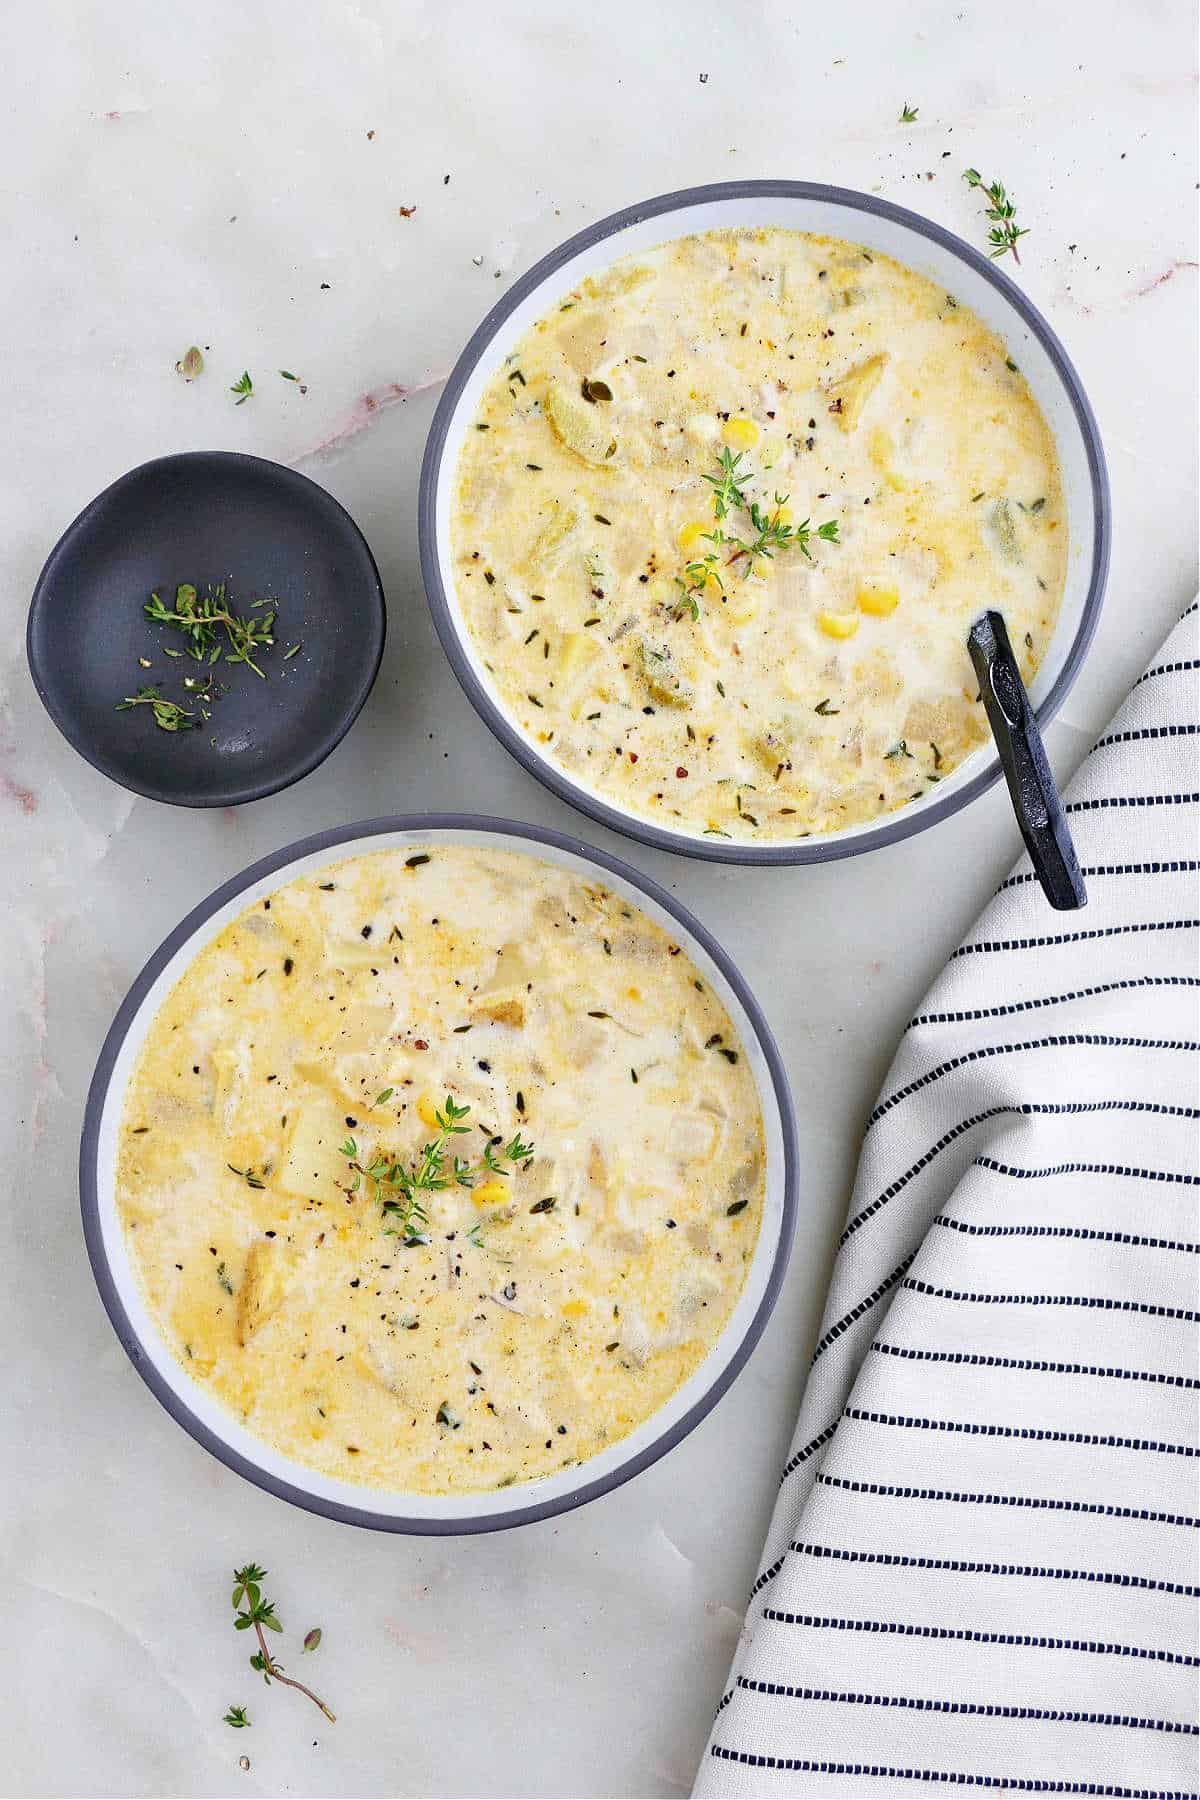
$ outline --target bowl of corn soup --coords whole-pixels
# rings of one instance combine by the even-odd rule
[[[723,950],[671,895],[621,862],[555,832],[482,818],[432,815],[365,822],[294,843],[225,884],[179,924],[135,981],[106,1040],[89,1096],[79,1164],[85,1238],[102,1301],[134,1366],[175,1420],[222,1462],[273,1494],[335,1519],[386,1530],[433,1534],[489,1530],[551,1516],[612,1489],[652,1463],[701,1421],[746,1362],[779,1293],[795,1224],[797,1159],[793,1108],[778,1052],[753,996]]]
[[[1098,431],[1076,373],[1046,321],[993,262],[930,221],[870,196],[804,183],[746,181],[668,194],[590,226],[531,269],[483,320],[451,376],[427,443],[420,494],[421,567],[436,626],[460,682],[491,730],[533,775],[591,817],[652,845],[716,861],[790,863],[853,855],[934,824],[982,793],[1000,772],[965,644],[970,623],[989,605],[1003,611],[1040,722],[1050,719],[1078,671],[1102,603],[1110,536],[1107,478]]]

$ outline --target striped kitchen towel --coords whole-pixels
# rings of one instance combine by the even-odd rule
[[[1168,1799],[1197,1789],[1197,1108],[1197,673],[1197,606],[1190,607],[1070,786],[1067,809],[1091,898],[1081,914],[1051,912],[1025,859],[1005,882],[908,1027],[869,1125],[815,1356],[743,1637],[697,1780],[698,1795],[922,1796],[957,1788]]]

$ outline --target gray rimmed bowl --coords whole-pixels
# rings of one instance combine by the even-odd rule
[[[708,860],[749,864],[807,863],[845,857],[901,840],[946,818],[981,795],[1002,772],[992,744],[980,748],[926,796],[878,820],[790,843],[737,844],[658,824],[612,803],[556,765],[511,719],[469,635],[455,589],[450,543],[450,520],[459,452],[485,386],[516,341],[562,294],[620,257],[689,233],[720,228],[779,226],[841,238],[876,249],[934,280],[972,308],[1008,345],[1052,429],[1061,465],[1070,539],[1067,580],[1057,628],[1029,693],[1043,730],[1057,710],[1078,673],[1098,620],[1107,576],[1112,527],[1108,480],[1099,430],[1078,376],[1052,328],[1023,292],[988,258],[929,219],[866,194],[819,184],[785,181],[748,181],[704,186],[663,195],[599,220],[543,258],[505,294],[474,333],[453,370],[431,428],[422,468],[419,502],[420,551],[424,584],[440,639],[462,687],[492,732],[530,773],[589,817],[646,844]]]
[[[629,1480],[682,1440],[707,1414],[743,1367],[766,1324],[782,1285],[796,1221],[797,1127],[787,1080],[772,1034],[743,977],[711,934],[664,888],[616,858],[556,831],[469,815],[430,814],[377,819],[322,832],[282,848],[223,884],[180,922],[146,963],[116,1015],[100,1054],[88,1097],[80,1150],[80,1188],[84,1235],[97,1287],[117,1336],[143,1380],[174,1419],[221,1462],[268,1492],[328,1518],[381,1530],[423,1534],[475,1533],[533,1522],[581,1505]],[[229,1410],[188,1376],[161,1336],[142,1295],[117,1211],[114,1173],[125,1088],[147,1032],[163,1000],[196,954],[245,908],[295,877],[371,850],[427,843],[431,840],[518,851],[600,880],[659,922],[682,946],[718,993],[739,1033],[761,1103],[766,1147],[766,1193],[759,1236],[742,1294],[725,1328],[691,1378],[632,1434],[578,1466],[541,1480],[490,1492],[451,1497],[386,1492],[334,1479],[278,1453],[243,1427]]]

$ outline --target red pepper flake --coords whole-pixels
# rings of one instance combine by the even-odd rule
[[[418,1039],[414,1041],[414,1048],[420,1051],[426,1051],[429,1047],[427,1041],[422,1039]]]
[[[676,768],[675,774],[677,779],[688,779],[688,769],[681,765]]]
[[[415,204],[410,206],[402,206],[398,209],[401,217],[407,218],[412,217],[416,210]]]
[[[638,753],[630,751],[628,752],[629,758],[632,763],[636,763],[638,760]]]

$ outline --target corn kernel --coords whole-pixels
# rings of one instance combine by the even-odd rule
[[[885,617],[894,612],[899,602],[898,590],[891,587],[878,587],[864,586],[858,590],[857,604],[860,611],[873,616]]]
[[[725,444],[736,451],[750,451],[758,443],[760,435],[759,429],[754,421],[742,415],[732,417],[724,424],[722,435]]]
[[[561,1307],[562,1314],[566,1317],[579,1317],[587,1313],[591,1304],[585,1299],[575,1299],[564,1302]]]
[[[817,623],[821,631],[832,638],[847,639],[853,636],[859,628],[859,616],[855,613],[845,613],[822,610],[817,617]]]
[[[511,1190],[503,1180],[493,1179],[485,1182],[472,1190],[472,1197],[476,1206],[480,1208],[507,1203]]]
[[[423,1094],[418,1100],[416,1110],[421,1121],[430,1129],[438,1129],[438,1104],[430,1094]]]
[[[872,461],[881,472],[887,485],[895,491],[900,492],[905,490],[909,484],[897,473],[892,460],[895,448],[891,435],[882,427],[877,427],[872,431],[869,442],[869,451]]]
[[[679,548],[685,556],[690,556],[700,545],[705,549],[710,547],[705,541],[714,528],[711,521],[692,521],[683,526],[678,535]]]
[[[789,527],[794,525],[796,521],[793,509],[785,503],[776,507],[770,516],[781,526]]]

